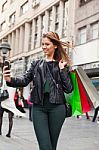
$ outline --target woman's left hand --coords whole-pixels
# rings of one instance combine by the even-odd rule
[[[62,69],[67,65],[67,62],[63,62],[61,59],[59,62],[59,68]]]

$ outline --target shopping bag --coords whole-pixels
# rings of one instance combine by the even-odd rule
[[[92,110],[94,108],[92,103],[88,95],[87,94],[87,93],[80,79],[78,74],[77,73],[76,71],[76,75],[78,83],[78,84],[80,95],[81,100],[82,112],[85,113]]]
[[[68,93],[65,93],[66,103],[69,103],[71,105],[72,109],[72,116],[82,115],[80,114],[82,114],[82,110],[80,96],[78,85],[77,80],[76,73],[73,71],[71,71],[70,74],[73,86],[73,90],[72,93],[66,94]]]
[[[94,107],[97,107],[96,103],[97,105],[97,101],[99,101],[99,95],[96,89],[91,81],[86,74],[84,70],[80,67],[79,66],[76,70],[84,87],[93,104]]]

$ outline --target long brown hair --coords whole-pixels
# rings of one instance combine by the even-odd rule
[[[55,45],[57,45],[57,48],[55,49],[54,58],[55,60],[60,61],[60,60],[65,61],[70,65],[70,61],[69,57],[64,48],[63,45],[65,45],[65,43],[60,41],[59,35],[56,33],[51,31],[49,32],[48,32],[44,34],[43,33],[43,38],[48,37],[46,38],[50,39],[51,42]]]

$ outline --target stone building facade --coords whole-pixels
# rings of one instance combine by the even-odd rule
[[[62,40],[65,41],[71,41],[73,38],[74,33],[73,27],[74,29],[74,16],[75,4],[73,0],[47,0],[49,1],[43,0],[0,0],[0,43],[2,43],[5,39],[11,46],[10,59],[12,66],[12,70],[15,75],[18,75],[24,73],[24,72],[30,65],[31,60],[36,59],[34,58],[39,58],[43,57],[43,53],[41,47],[41,40],[42,34],[46,32],[51,30],[57,32]],[[67,52],[71,54],[70,50]]]
[[[99,91],[99,0],[76,0],[75,3],[75,39],[75,50],[73,56],[73,65],[76,66],[80,65],[81,66],[84,68],[89,76],[90,77],[97,88]]]

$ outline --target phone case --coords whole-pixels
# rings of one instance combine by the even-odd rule
[[[6,61],[5,59],[4,66],[7,66],[6,70],[10,70],[10,63],[7,59]]]

